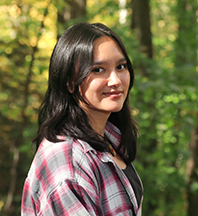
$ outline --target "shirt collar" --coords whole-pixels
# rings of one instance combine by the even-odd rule
[[[119,129],[113,124],[111,122],[107,121],[105,129],[105,134],[109,139],[113,145],[116,149],[119,147],[121,140],[121,133]]]

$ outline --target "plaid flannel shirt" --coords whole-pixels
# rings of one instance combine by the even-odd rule
[[[87,143],[83,141],[65,137],[65,141],[54,143],[45,140],[41,143],[33,161],[24,185],[21,209],[21,216],[31,216],[35,215],[44,216],[114,216],[124,216],[141,215],[141,204],[139,208],[137,202],[132,186],[122,170],[116,164],[108,153],[104,152],[99,152],[94,149]],[[120,142],[120,131],[115,126],[108,122],[105,131],[106,135],[111,139],[115,146],[118,146]]]

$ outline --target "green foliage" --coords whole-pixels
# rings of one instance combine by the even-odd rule
[[[197,42],[195,34],[196,24],[194,10],[196,6],[195,0],[188,1],[186,14],[181,13],[179,1],[156,0],[150,1],[151,13],[151,24],[154,58],[149,59],[137,50],[139,45],[136,33],[130,29],[132,11],[128,0],[126,6],[127,16],[124,25],[119,22],[120,8],[119,1],[101,0],[87,0],[87,22],[103,22],[113,29],[123,40],[135,68],[135,80],[134,87],[131,92],[130,102],[133,109],[132,114],[139,125],[140,133],[137,158],[135,165],[144,185],[144,200],[143,211],[144,215],[161,216],[169,215],[174,216],[187,216],[186,203],[186,190],[188,179],[186,172],[187,159],[191,156],[188,147],[192,130],[197,125],[198,101],[198,75],[196,53]],[[69,6],[61,0],[50,3],[43,0],[9,1],[1,1],[0,6],[1,29],[0,40],[0,123],[1,130],[0,139],[0,166],[1,176],[5,176],[0,181],[0,215],[4,215],[2,209],[6,202],[9,186],[12,176],[11,171],[14,148],[18,148],[20,153],[17,169],[17,184],[13,198],[12,215],[19,215],[22,187],[33,156],[33,152],[30,147],[31,141],[36,132],[38,107],[43,98],[47,83],[49,59],[57,36],[57,11]],[[147,68],[148,77],[142,76],[139,69],[142,64]],[[191,186],[191,190],[196,193],[198,189],[198,184],[196,180]],[[180,32],[179,25],[189,30]],[[70,25],[77,20],[70,20],[66,25]]]
[[[136,162],[145,187],[145,192],[143,212],[147,215],[186,215],[186,189],[188,177],[186,173],[186,164],[190,154],[188,147],[190,140],[190,135],[193,129],[197,124],[197,110],[198,94],[197,85],[198,75],[196,68],[195,41],[193,31],[184,32],[179,36],[178,31],[177,14],[172,13],[179,6],[173,1],[167,4],[167,1],[160,1],[161,5],[156,2],[151,3],[151,11],[154,18],[152,22],[154,48],[155,52],[154,59],[150,61],[148,68],[149,72],[149,79],[136,74],[135,88],[131,95],[131,104],[135,109],[136,119],[140,126],[141,135],[139,141],[138,161]],[[188,19],[188,28],[196,29],[189,23],[193,21]],[[142,63],[148,65],[148,60],[140,59]],[[158,142],[152,150],[152,141]],[[185,61],[181,58],[179,54],[183,54]],[[135,62],[139,61],[139,58],[133,61]]]

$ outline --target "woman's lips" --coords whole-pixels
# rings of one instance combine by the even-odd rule
[[[119,98],[122,94],[124,92],[120,91],[114,91],[112,92],[108,92],[102,93],[106,96],[112,98]]]

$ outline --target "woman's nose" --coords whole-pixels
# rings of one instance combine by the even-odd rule
[[[117,73],[115,72],[117,71],[111,71],[109,76],[108,85],[109,86],[114,86],[118,87],[121,83],[121,81]]]

